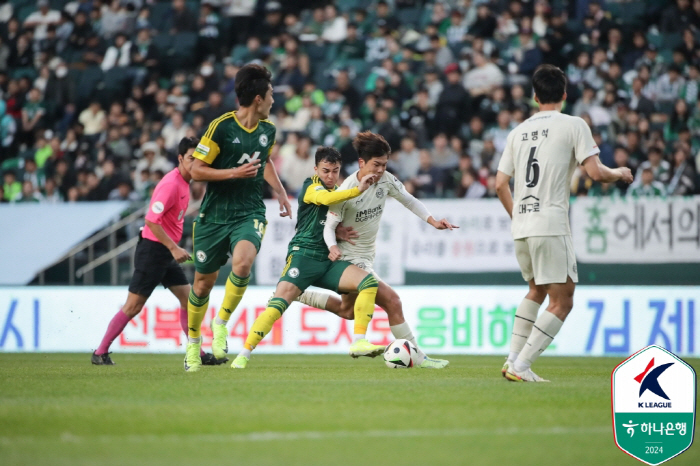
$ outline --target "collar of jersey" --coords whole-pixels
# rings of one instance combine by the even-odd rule
[[[312,182],[317,183],[318,183],[325,189],[329,191],[334,191],[338,189],[338,186],[336,185],[335,184],[333,188],[327,188],[324,183],[319,179],[321,178],[317,176],[319,175],[313,175],[312,180]]]
[[[252,133],[258,128],[259,122],[251,129],[249,129],[242,124],[238,119],[237,116],[237,112],[232,112],[233,114],[233,116],[237,124],[245,131],[249,133]]]

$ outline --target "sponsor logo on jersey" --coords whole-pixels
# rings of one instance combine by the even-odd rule
[[[199,262],[205,262],[207,258],[207,256],[205,252],[201,250],[200,250],[196,252],[196,257]]]
[[[241,157],[237,162],[238,164],[242,164],[251,162],[254,160],[258,159],[260,153],[261,152],[257,151],[252,155],[252,157],[248,154],[244,153]]]
[[[196,152],[200,153],[204,155],[208,155],[209,151],[210,153],[210,148],[207,146],[201,143],[199,143],[196,148]]]
[[[259,139],[259,144],[264,147],[266,147],[269,141],[267,135],[263,134],[262,134]]]
[[[320,224],[325,226],[326,222],[326,220],[324,219],[319,221]]]
[[[152,212],[156,214],[161,214],[164,210],[164,204],[160,201],[155,201],[151,207]]]
[[[289,270],[287,274],[292,278],[297,278],[299,275],[299,269],[295,267]]]
[[[382,215],[382,206],[376,206],[378,207],[363,210],[356,213],[355,222],[362,222],[370,220]]]

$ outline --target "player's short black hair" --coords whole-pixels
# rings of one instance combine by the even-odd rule
[[[178,155],[182,155],[184,157],[189,149],[196,148],[199,142],[197,138],[193,137],[185,137],[179,142],[178,149]]]
[[[374,158],[391,155],[391,148],[390,146],[383,136],[369,131],[358,133],[352,143],[360,158],[366,162]]]
[[[333,164],[341,164],[342,159],[340,154],[338,150],[333,147],[325,146],[321,146],[316,150],[315,157],[315,165],[318,166],[320,162],[324,161]]]
[[[237,73],[235,79],[235,90],[240,106],[247,107],[251,106],[256,96],[266,97],[271,81],[271,72],[263,66],[255,64],[249,64],[242,67]]]
[[[558,103],[562,101],[566,90],[567,81],[566,76],[561,69],[553,65],[546,64],[538,67],[533,76],[532,82],[534,91],[538,99],[541,104]]]

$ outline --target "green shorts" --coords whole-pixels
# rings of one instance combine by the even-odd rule
[[[329,259],[319,260],[304,256],[298,252],[293,252],[288,255],[286,265],[282,273],[280,280],[292,283],[296,286],[303,292],[311,285],[337,292],[342,275],[346,268],[352,265],[350,262],[338,260],[334,262]]]
[[[205,274],[216,272],[225,264],[237,243],[243,240],[251,241],[259,253],[262,240],[264,236],[267,223],[264,215],[254,214],[240,218],[231,223],[225,224],[195,222],[193,226],[193,246],[195,271]]]

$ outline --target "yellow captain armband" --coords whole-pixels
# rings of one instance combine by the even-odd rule
[[[197,146],[193,155],[194,157],[203,161],[208,164],[212,163],[220,153],[220,149],[217,143],[210,139],[205,136],[201,138],[201,139]]]

